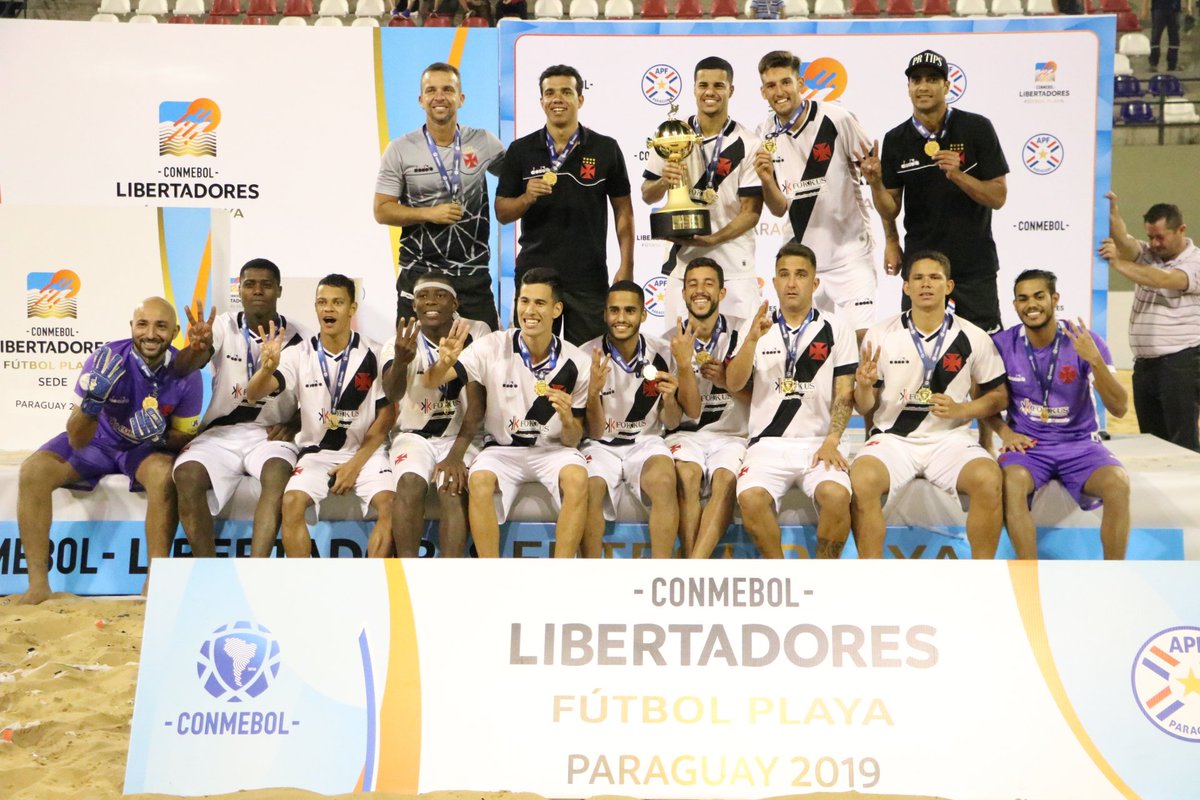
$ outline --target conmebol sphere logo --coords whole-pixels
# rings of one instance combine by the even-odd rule
[[[218,628],[201,645],[197,668],[197,675],[206,691],[215,698],[233,702],[239,702],[258,697],[272,684],[279,671],[279,646],[267,627],[247,621],[238,621]]]

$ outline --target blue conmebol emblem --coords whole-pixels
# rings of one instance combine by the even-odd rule
[[[234,703],[257,697],[271,685],[279,670],[279,646],[267,627],[247,621],[239,621],[217,628],[202,645],[197,665],[197,674],[206,691],[215,698]]]

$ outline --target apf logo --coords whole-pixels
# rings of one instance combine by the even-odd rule
[[[962,68],[955,64],[949,62],[948,66],[948,75],[949,89],[946,100],[948,104],[952,104],[959,100],[965,94],[968,85],[966,73]]]
[[[260,696],[272,683],[279,671],[279,646],[268,628],[248,621],[239,621],[218,628],[203,642],[197,664],[197,675],[205,690],[215,698],[229,702],[240,702]]]
[[[1031,172],[1037,175],[1046,175],[1055,171],[1061,166],[1064,156],[1063,145],[1054,135],[1042,133],[1034,136],[1027,140],[1022,150],[1022,160],[1026,168]]]
[[[682,90],[682,79],[679,71],[669,65],[659,64],[646,69],[641,82],[643,96],[654,105],[663,106],[672,104],[679,96]]]
[[[848,73],[843,64],[836,59],[828,57],[821,57],[801,66],[801,76],[805,89],[804,98],[830,101],[838,99],[845,91],[848,85]],[[819,93],[825,93],[818,98]]]
[[[32,272],[27,274],[27,318],[68,319],[76,319],[78,310],[76,297],[81,290],[81,281],[77,274],[70,270],[63,269],[53,273],[45,272]]]
[[[668,281],[666,276],[660,275],[652,278],[643,285],[643,289],[645,297],[645,308],[650,315],[657,317],[663,317],[665,313],[665,294]]]
[[[1163,732],[1175,738],[1190,742],[1200,742],[1200,674],[1200,628],[1192,626],[1179,626],[1161,631],[1150,638],[1135,655],[1132,668],[1132,688],[1139,708],[1149,721]]]
[[[192,101],[165,101],[159,104],[159,156],[217,156],[217,138],[215,132],[221,121],[221,111],[216,102],[207,98],[199,98]]]
[[[1036,83],[1048,83],[1056,81],[1056,75],[1057,67],[1056,62],[1053,61],[1035,62],[1035,77],[1034,79]]]

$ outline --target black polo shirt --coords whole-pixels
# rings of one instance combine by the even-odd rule
[[[903,188],[905,253],[928,249],[940,251],[949,257],[954,278],[998,272],[998,258],[991,230],[992,210],[973,200],[947,178],[924,151],[926,140],[916,129],[910,118],[885,134],[881,159],[883,184],[890,189]],[[983,182],[1009,173],[1009,169],[993,126],[987,117],[953,108],[937,140],[941,148],[959,152],[963,171]]]
[[[518,283],[523,272],[534,267],[552,267],[560,272],[569,291],[604,294],[610,282],[607,253],[609,198],[630,196],[631,187],[626,164],[616,140],[580,126],[580,139],[560,168],[559,177],[551,195],[539,198],[520,219],[521,230],[515,271]],[[538,178],[548,170],[551,160],[544,127],[513,142],[509,148],[502,168],[497,189],[497,197],[518,197],[525,192],[525,181]]]

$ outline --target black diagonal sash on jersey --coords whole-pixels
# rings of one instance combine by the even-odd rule
[[[817,334],[805,348],[803,354],[798,357],[791,377],[802,383],[811,382],[818,371],[829,359],[833,358],[833,330],[827,319]],[[773,418],[759,435],[750,440],[750,445],[765,437],[782,437],[803,404],[802,397],[785,397],[780,403]],[[817,343],[823,343],[825,347],[825,358],[820,360],[813,359],[813,345]]]
[[[446,384],[440,398],[444,401],[451,401],[459,399],[466,382],[466,376],[460,365],[456,361],[455,368],[455,377]],[[425,426],[415,433],[425,438],[435,438],[443,436],[451,421],[456,417],[457,413],[429,420]],[[472,336],[468,335],[464,344],[464,349],[473,342]]]
[[[728,402],[732,401],[732,397],[727,391],[725,394],[730,397],[730,401],[722,404],[720,408],[713,408],[703,409],[700,418],[694,422],[683,422],[677,430],[690,431],[696,431],[716,422],[722,417],[727,409]],[[729,362],[736,351],[739,331],[733,329],[729,334],[729,341],[724,360],[725,365]]]
[[[365,401],[372,385],[378,374],[378,363],[374,353],[368,348],[365,356],[351,375],[348,383],[333,409],[344,410],[359,410]],[[327,430],[318,446],[319,450],[338,451],[344,447],[347,439],[349,424],[342,424],[335,430]],[[354,346],[363,346],[356,332],[343,357],[351,358]],[[363,375],[369,376],[369,380],[359,377]],[[321,346],[318,340],[317,346]]]
[[[712,188],[718,190],[725,179],[736,174],[741,163],[746,157],[746,147],[743,139],[739,136],[736,141],[723,149],[719,157],[726,157],[731,165],[729,172],[724,175],[720,175],[714,172]],[[678,264],[678,255],[681,245],[673,244],[669,251],[665,262],[662,268],[662,274],[670,275]],[[701,174],[696,180],[692,188],[692,192],[702,192],[706,185],[706,175]]]
[[[256,421],[266,403],[266,398],[254,406],[250,406],[240,403],[227,414],[212,421],[208,427],[226,426]],[[303,340],[299,333],[294,333],[282,349],[301,344]],[[286,325],[285,318],[282,323]]]
[[[807,185],[807,181],[823,179],[833,162],[837,151],[836,142],[838,135],[837,129],[829,117],[823,117],[812,146],[812,150],[822,144],[827,145],[830,157],[824,161],[819,161],[813,157],[811,148],[802,178],[802,185]],[[819,196],[819,191],[815,191],[807,196],[792,200],[788,209],[788,216],[792,226],[795,241],[802,243],[816,203]]]
[[[562,391],[572,395],[578,378],[578,371],[574,360],[567,358],[565,364],[559,369],[557,373],[547,379],[547,383],[552,387],[561,387]],[[542,426],[546,425],[556,411],[547,396],[537,396],[524,417],[525,421],[533,421]],[[512,446],[530,447],[537,445],[538,434],[526,434],[517,432],[512,434]]]
[[[963,370],[969,369],[969,361],[972,351],[970,341],[965,331],[960,330],[950,346],[939,358],[930,382],[930,388],[935,393],[944,393],[953,379]],[[914,432],[930,413],[929,408],[921,409],[906,408],[898,416],[894,423],[886,432],[901,436],[906,436]],[[961,366],[957,371],[951,372],[946,370],[946,355],[957,354],[961,359]]]
[[[624,421],[630,423],[644,421],[647,415],[658,401],[659,397],[658,391],[650,392],[646,391],[649,381],[643,380],[636,385],[637,395],[628,412]],[[617,446],[633,444],[636,438],[636,434],[623,432],[618,434],[604,443]],[[668,373],[668,367],[664,358],[659,354],[655,354],[651,363],[659,372]]]

